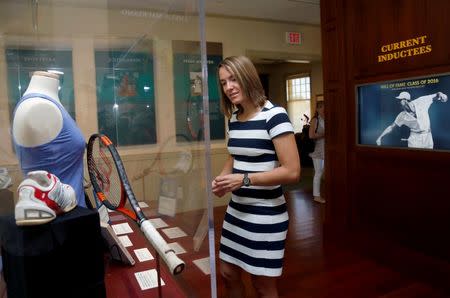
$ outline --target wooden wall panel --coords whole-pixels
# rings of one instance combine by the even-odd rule
[[[350,0],[346,12],[349,22],[353,23],[346,34],[355,41],[349,46],[353,46],[355,72],[353,76],[358,77],[371,76],[413,70],[437,66],[443,63],[450,63],[449,54],[450,41],[448,37],[448,29],[450,25],[450,19],[444,16],[450,9],[448,0],[400,0],[362,1]],[[379,63],[377,57],[384,54],[381,50],[381,46],[411,39],[419,36],[426,36],[424,45],[431,45],[432,51],[428,53],[401,59],[394,59]],[[408,50],[407,47],[401,50]]]
[[[322,25],[324,89],[326,104],[326,152],[325,193],[327,200],[327,225],[342,232],[354,229],[373,229],[405,245],[431,255],[450,260],[450,243],[443,241],[450,232],[450,152],[381,148],[356,145],[356,126],[355,85],[362,83],[401,79],[408,77],[450,72],[450,19],[446,15],[450,10],[450,0],[334,0],[321,2],[321,19],[327,21]],[[432,52],[384,62],[378,62],[381,46],[427,35],[425,44],[431,46]]]
[[[333,24],[329,24],[324,29],[326,33],[327,38],[323,40],[322,44],[324,49],[328,49],[327,55],[323,55],[323,64],[329,65],[334,64],[338,61],[339,57],[338,42],[338,34],[336,28]],[[340,70],[339,67],[328,68],[324,69],[323,74],[324,81],[331,83],[337,83],[339,80],[339,74]]]
[[[356,196],[354,198],[357,223],[361,226],[368,226],[384,232],[393,238],[429,254],[435,255],[448,259],[449,247],[448,241],[443,241],[443,237],[449,233],[450,221],[449,216],[450,204],[448,187],[449,183],[449,172],[450,162],[447,154],[441,153],[442,159],[434,160],[416,152],[406,152],[412,154],[405,154],[398,150],[393,155],[369,150],[356,153],[357,164],[354,169],[354,184]],[[427,155],[434,155],[430,152],[421,152]]]
[[[346,83],[345,74],[347,65],[345,62],[346,58],[345,54],[346,48],[343,37],[344,32],[338,22],[341,18],[343,11],[338,0],[327,1],[327,5],[323,6],[321,17],[326,22],[322,26],[322,49],[323,65],[328,65],[331,67],[324,67],[323,71],[326,124],[326,136],[325,173],[325,197],[327,201],[327,205],[325,221],[325,230],[339,233],[343,232],[347,224],[348,218],[343,210],[348,209],[348,184],[346,183],[348,168],[347,157],[348,146],[347,148],[348,132],[348,111],[346,98],[347,96],[345,87]],[[339,200],[334,200],[334,194],[339,194]]]
[[[322,24],[322,31],[324,32],[322,35],[322,51],[326,51],[326,54],[322,53],[322,64],[326,64],[328,65],[335,64],[338,59],[340,55],[339,50],[339,38],[336,25],[337,15],[336,1],[333,0],[328,1],[326,6],[322,6],[321,16]],[[339,79],[339,67],[332,67],[328,68],[323,68],[323,76],[325,82],[326,80],[329,84],[333,82],[336,83]]]
[[[345,211],[348,207],[348,192],[346,180],[348,167],[347,158],[347,148],[344,142],[349,138],[347,137],[348,129],[345,102],[342,88],[338,89],[331,89],[327,88],[325,91],[325,111],[327,119],[326,139],[325,172],[325,197],[327,200],[327,210],[326,223],[335,231],[341,231],[346,224],[348,219]],[[339,201],[333,200],[334,194],[343,194]],[[328,123],[333,123],[333,126],[328,125]]]

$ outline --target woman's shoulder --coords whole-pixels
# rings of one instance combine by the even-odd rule
[[[269,100],[266,100],[266,103],[264,104],[263,111],[267,112],[270,114],[287,113],[286,109],[283,107],[279,105],[273,103]]]

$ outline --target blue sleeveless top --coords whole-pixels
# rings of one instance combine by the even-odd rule
[[[30,98],[41,98],[49,100],[57,106],[61,112],[63,121],[63,125],[61,131],[54,139],[47,143],[34,147],[24,147],[20,145],[14,140],[17,157],[22,171],[25,176],[29,171],[40,170],[45,170],[57,176],[63,183],[71,185],[74,188],[79,206],[86,207],[84,195],[83,179],[84,171],[84,166],[83,162],[85,146],[85,140],[79,128],[76,123],[69,114],[59,102],[44,94],[36,93],[32,93],[23,97],[16,106],[16,108],[24,101]]]

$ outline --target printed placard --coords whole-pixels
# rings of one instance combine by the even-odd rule
[[[198,259],[193,261],[193,262],[205,275],[209,275],[210,273],[210,264],[209,257],[205,257],[207,258]]]
[[[183,237],[188,235],[183,231],[183,230],[178,227],[174,227],[172,228],[168,228],[161,230],[171,239]]]
[[[133,245],[131,241],[127,235],[122,235],[124,236],[118,236],[119,239],[121,243],[122,243],[124,247],[129,247]]]
[[[119,223],[121,224],[116,224],[112,225],[112,227],[117,236],[118,235],[132,233],[133,233],[133,231],[128,223]]]
[[[154,288],[158,287],[157,278],[157,273],[156,269],[150,269],[152,270],[148,270],[134,273],[137,281],[141,289],[141,290],[145,290]],[[164,286],[165,284],[162,278],[160,278],[161,284],[161,286]]]
[[[149,248],[141,248],[139,249],[135,249],[134,252],[139,261],[142,262],[152,260],[154,259],[153,255],[152,255],[148,249]]]

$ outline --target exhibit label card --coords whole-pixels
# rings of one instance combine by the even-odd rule
[[[168,243],[168,246],[174,250],[175,254],[179,254],[186,253],[186,250],[177,242],[173,242],[175,243]]]
[[[135,249],[134,252],[139,261],[142,262],[147,261],[155,259],[154,258],[148,249],[149,248],[143,248],[139,249]]]
[[[132,233],[133,233],[133,231],[129,225],[129,224],[125,222],[126,223],[116,224],[112,225],[112,227],[114,231],[116,234],[117,235]]]
[[[193,262],[205,275],[209,275],[210,273],[210,266],[209,257],[205,257],[207,258],[198,259],[193,261]]]
[[[124,247],[128,247],[133,246],[133,245],[131,241],[127,235],[122,235],[124,236],[118,236],[119,240],[120,240]]]
[[[157,278],[157,274],[156,269],[150,269],[152,270],[148,270],[135,273],[135,276],[141,289],[141,290],[145,290],[154,288],[158,287]],[[160,282],[163,287],[165,284],[161,277]]]
[[[150,206],[145,202],[141,201],[139,202],[138,203],[139,207],[144,208],[146,208]]]
[[[169,225],[160,218],[152,218],[154,219],[149,219],[149,220],[156,229],[165,227],[169,227],[167,226]]]
[[[161,230],[171,239],[183,237],[188,235],[183,231],[183,230],[178,227],[174,227],[172,228],[168,228]]]

